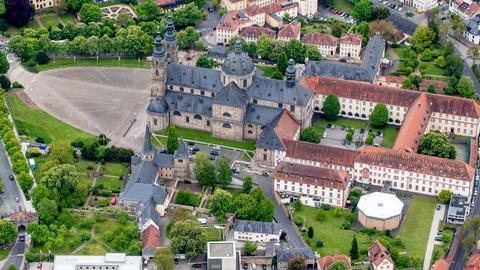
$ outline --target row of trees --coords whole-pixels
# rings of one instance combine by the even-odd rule
[[[118,162],[123,163],[129,163],[131,158],[134,154],[133,150],[127,148],[117,147],[116,146],[106,147],[109,140],[103,133],[96,138],[78,139],[71,143],[72,146],[80,149],[81,154],[84,159],[94,161]]]
[[[14,131],[12,121],[8,118],[9,114],[8,108],[3,97],[3,90],[0,90],[2,92],[0,94],[2,97],[0,101],[0,136],[5,146],[6,151],[10,158],[12,165],[12,169],[21,188],[25,191],[29,190],[33,184],[33,177],[29,173],[29,168],[26,160],[21,150],[21,146],[19,141]]]
[[[204,152],[199,152],[195,155],[194,162],[193,171],[200,185],[213,188],[217,186],[220,186],[224,188],[229,185],[232,180],[232,176],[233,174],[230,168],[230,159],[225,156],[220,156],[216,162],[214,163],[210,160],[208,154]]]

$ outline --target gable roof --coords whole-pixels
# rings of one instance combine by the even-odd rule
[[[393,265],[395,265],[387,249],[377,240],[376,240],[372,243],[368,249],[368,262],[373,265],[378,266],[386,259],[387,260]]]
[[[294,248],[290,249],[280,248],[276,250],[277,262],[288,262],[288,261],[297,257],[304,257],[306,261],[307,260],[311,260],[315,259],[315,256],[313,252],[310,248],[306,247],[302,248]]]
[[[335,262],[341,261],[347,264],[348,267],[351,268],[351,263],[350,259],[347,255],[343,254],[338,254],[340,255],[333,255],[321,257],[319,261],[319,265],[321,270],[328,270],[328,267]]]
[[[144,249],[150,247],[156,248],[160,247],[160,232],[158,228],[154,225],[153,224],[143,231],[142,244],[142,249]]]
[[[448,270],[450,265],[447,260],[442,258],[443,259],[440,259],[435,262],[434,263],[430,269],[433,270]]]
[[[339,40],[340,43],[344,44],[357,45],[361,45],[362,41],[362,37],[360,35],[356,34],[352,34],[346,33],[348,34],[343,35]]]
[[[300,23],[296,21],[293,21],[288,24],[285,24],[281,26],[279,30],[277,35],[279,38],[282,37],[291,39],[299,37],[299,35],[301,31],[301,25]]]
[[[331,169],[313,166],[304,165],[295,163],[279,162],[277,167],[273,176],[274,179],[286,180],[308,185],[319,186],[343,190],[347,187],[348,183],[348,174],[344,171],[339,171]]]
[[[480,270],[480,251],[479,253],[478,251],[473,253],[468,261],[465,265],[464,270]]]
[[[335,37],[331,35],[320,33],[306,33],[302,38],[302,43],[317,45],[322,46],[337,46],[338,39]]]
[[[292,87],[287,87],[286,82],[282,80],[276,80],[259,76],[254,76],[252,84],[246,91],[250,98],[255,99],[272,101],[284,104],[291,104],[300,105],[304,106],[308,104],[312,95],[313,95],[312,91],[297,83]]]
[[[360,163],[402,170],[406,171],[456,179],[466,181],[472,181],[475,171],[476,170],[464,162],[414,153],[408,153],[380,147],[366,146],[360,150],[360,152],[356,158],[355,161]]]
[[[278,223],[268,222],[255,221],[245,220],[237,220],[235,224],[234,231],[243,232],[247,232],[265,234],[273,234],[277,235],[281,232],[281,228],[279,224]]]
[[[249,103],[247,106],[245,117],[245,123],[250,123],[254,124],[267,125],[271,123],[279,116],[282,111],[282,109],[278,108]]]
[[[282,141],[282,140],[275,131],[274,128],[269,125],[262,130],[262,132],[256,142],[256,146],[257,148],[261,148],[273,150],[284,151],[286,150],[285,146]]]
[[[243,89],[240,89],[234,82],[230,82],[227,86],[223,88],[221,92],[213,98],[213,103],[228,106],[244,108],[247,105],[249,98],[248,96]]]
[[[296,138],[295,137],[300,126],[299,122],[296,119],[291,113],[284,109],[280,115],[273,121],[272,126],[272,128],[273,126],[275,131],[281,139],[288,139],[292,140]]]
[[[204,68],[185,65],[175,63],[171,63],[167,65],[167,85],[176,85],[187,88],[206,89],[213,92],[218,92],[224,87],[220,79],[220,71],[218,70]]]
[[[309,160],[326,164],[332,164],[345,167],[352,168],[354,167],[355,156],[359,155],[357,151],[350,150],[337,148],[313,143],[299,141],[289,140],[282,140],[287,149],[286,153],[286,157],[297,159]]]
[[[239,35],[246,38],[252,38],[256,39],[260,37],[263,33],[264,34],[273,39],[275,38],[276,32],[273,30],[268,28],[256,26],[249,26],[243,28],[239,31]]]
[[[290,0],[286,0],[284,1],[280,1],[269,4],[263,8],[266,14],[270,14],[271,15],[294,8],[298,8],[298,4],[297,2],[293,2]]]
[[[180,138],[179,142],[179,146],[178,149],[175,150],[173,156],[175,158],[187,158],[188,156],[188,152],[186,148],[185,142],[184,142],[183,138]]]

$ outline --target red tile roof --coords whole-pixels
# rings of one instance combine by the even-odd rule
[[[470,148],[470,157],[469,162],[468,164],[475,169],[478,156],[478,141],[476,138],[472,138],[471,136],[470,141],[471,139]]]
[[[416,100],[421,93],[417,91],[407,90],[399,88],[383,86],[362,82],[323,77],[313,77],[305,76],[300,83],[317,94],[327,95],[334,94],[340,97],[355,99],[372,102],[408,107]],[[474,100],[457,97],[435,94],[425,93],[428,98],[428,102],[433,112],[443,113],[476,118],[480,118],[480,106]]]
[[[298,3],[296,2],[292,2],[289,0],[285,0],[287,1],[275,2],[270,4],[264,7],[264,10],[266,14],[273,14],[277,13],[291,9],[296,8],[298,8]]]
[[[243,10],[245,14],[249,15],[250,16],[254,16],[259,14],[264,13],[264,12],[263,8],[254,5],[250,5],[252,6],[249,6]]]
[[[354,160],[358,153],[357,151],[350,150],[337,148],[313,143],[298,141],[286,140],[282,140],[287,149],[286,156],[290,158],[308,160],[317,162],[329,165],[330,164],[352,168],[354,167]]]
[[[431,270],[448,270],[450,265],[446,259],[440,259],[435,262],[430,269]]]
[[[480,12],[480,5],[476,2],[474,2],[469,5],[469,6],[465,11],[465,15],[469,17],[471,17]]]
[[[250,22],[251,22],[251,20],[244,16],[240,17],[239,15],[240,11],[229,11],[222,19],[217,25],[216,29],[218,30],[235,31],[243,24]]]
[[[278,31],[278,35],[279,39],[281,37],[292,39],[299,37],[299,35],[301,31],[301,25],[299,22],[293,21],[291,23],[287,24],[281,26],[279,32]]]
[[[150,247],[156,248],[160,247],[160,233],[158,228],[151,224],[148,228],[143,231],[142,245],[142,249],[144,249]]]
[[[295,139],[296,134],[300,127],[300,126],[298,122],[295,117],[291,113],[286,110],[283,110],[283,111],[279,117],[278,121],[276,121],[274,128],[274,129],[278,136],[282,139],[286,139],[291,140]]]
[[[367,146],[361,149],[354,162],[389,168],[402,170],[411,172],[444,177],[466,181],[470,181],[474,178],[475,169],[464,162],[414,153],[408,153],[380,147]]]
[[[335,37],[327,34],[317,33],[306,33],[302,38],[302,43],[317,45],[324,46],[336,46],[337,44],[338,39]]]
[[[339,171],[331,169],[312,166],[298,164],[285,162],[280,162],[277,167],[275,172],[273,176],[274,179],[284,180],[316,186],[319,186],[343,190],[347,187],[349,175],[344,171]]]
[[[339,41],[341,43],[346,44],[357,45],[361,45],[362,41],[362,37],[360,35],[354,34],[346,34],[340,38]]]
[[[253,38],[257,39],[258,38],[263,34],[264,34],[273,39],[275,38],[275,34],[276,34],[274,30],[268,28],[255,26],[250,26],[248,27],[242,28],[239,33],[240,36],[248,38]]]
[[[478,252],[473,253],[470,258],[466,264],[464,268],[464,270],[480,270],[480,252],[476,251]]]
[[[395,150],[410,152],[416,153],[417,152],[421,137],[424,133],[426,129],[431,113],[431,109],[428,103],[426,94],[422,93],[414,102],[410,107],[407,112],[404,119],[393,148]]]
[[[419,89],[422,91],[426,91],[427,88],[431,85],[436,86],[434,87],[438,90],[443,90],[443,89],[447,84],[446,82],[433,80],[422,80],[419,84]],[[401,85],[406,79],[405,77],[395,76],[385,76],[383,77],[378,77],[378,82],[382,82],[393,83]]]
[[[345,262],[351,269],[351,263],[350,259],[347,255],[341,254],[337,255],[334,255],[322,257],[320,258],[319,263],[320,269],[324,270],[328,270],[328,267],[333,263],[338,261],[342,261]]]
[[[10,220],[14,222],[21,221],[29,220],[33,220],[37,218],[37,215],[34,213],[29,212],[25,211],[17,211],[19,212],[14,212],[14,213],[10,215]]]
[[[387,249],[377,240],[375,240],[373,244],[368,248],[368,262],[373,265],[378,266],[386,259],[387,260],[394,265],[394,263]]]
[[[175,4],[176,2],[176,0],[155,0],[155,3],[159,6],[166,6],[171,4]]]

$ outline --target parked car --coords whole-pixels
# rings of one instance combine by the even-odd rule
[[[360,134],[364,134],[365,130],[366,129],[361,128],[363,129],[360,129]]]
[[[342,145],[346,145],[346,140],[344,138],[341,142]]]
[[[13,175],[9,175],[9,180],[12,181],[14,180],[14,176]]]
[[[328,123],[327,126],[327,128],[331,128],[332,124]]]
[[[212,155],[209,156],[210,160],[214,161],[216,158],[216,156]]]
[[[188,141],[188,145],[191,146],[195,145],[195,143],[191,141]]]
[[[327,137],[327,133],[325,131],[322,136],[324,138],[326,138]]]
[[[219,155],[219,151],[215,150],[212,150],[210,153],[210,155],[217,156]]]
[[[24,235],[20,235],[19,237],[19,241],[22,242],[26,241],[25,240],[25,236]]]
[[[19,197],[15,197],[15,201],[18,202],[20,201]]]
[[[219,145],[215,145],[214,144],[213,149],[218,150],[220,150],[221,149]]]

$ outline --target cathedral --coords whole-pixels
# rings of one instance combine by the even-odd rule
[[[226,58],[220,70],[209,69],[178,64],[178,49],[174,29],[173,20],[169,17],[167,25],[167,30],[163,41],[159,33],[156,37],[152,63],[153,75],[151,86],[151,97],[147,112],[149,125],[153,131],[165,130],[169,124],[208,132],[217,137],[233,140],[255,140],[259,138],[264,128],[275,122],[286,111],[296,119],[301,127],[307,127],[311,125],[313,92],[297,83],[294,61],[290,60],[286,73],[286,81],[270,79],[257,74],[255,67],[250,57],[242,51],[240,42],[236,42],[234,51],[230,52]]]

